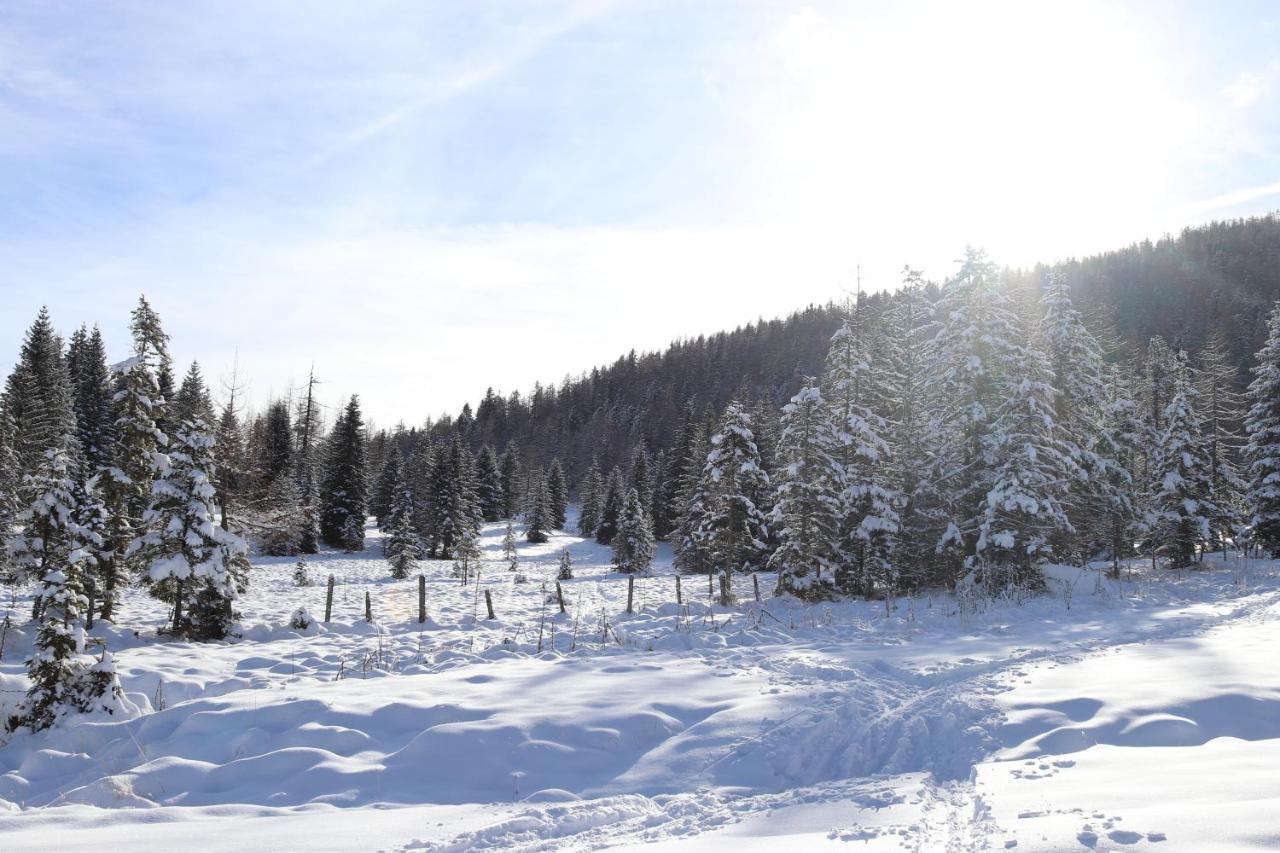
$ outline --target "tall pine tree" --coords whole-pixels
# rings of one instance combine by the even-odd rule
[[[610,544],[617,532],[621,517],[622,505],[625,498],[626,486],[621,470],[615,466],[611,471],[606,481],[600,504],[599,519],[596,531],[596,540],[601,544]]]
[[[353,395],[337,420],[327,442],[325,471],[321,491],[320,531],[323,541],[329,546],[349,551],[361,551],[364,546],[364,525],[367,513],[367,488],[365,464],[365,429],[358,396]]]
[[[711,497],[711,505],[703,521],[702,535],[710,551],[710,563],[716,570],[728,572],[748,572],[763,568],[767,557],[767,519],[761,508],[762,497],[771,494],[769,476],[763,469],[752,431],[750,415],[739,403],[731,402],[726,408],[717,432],[712,438],[704,473]]]
[[[650,518],[636,488],[628,489],[622,507],[618,531],[612,542],[614,566],[621,572],[630,574],[647,573],[652,563],[654,544]]]
[[[779,447],[780,458],[776,476],[777,498],[770,524],[776,530],[780,544],[769,559],[769,566],[778,572],[778,589],[802,598],[815,599],[827,597],[832,589],[834,567],[838,553],[838,538],[844,488],[843,467],[838,458],[840,443],[832,411],[811,379],[807,382],[784,409]]]
[[[1152,517],[1151,528],[1159,550],[1167,555],[1171,568],[1185,568],[1197,563],[1197,550],[1211,540],[1214,520],[1220,512],[1213,500],[1209,458],[1197,405],[1199,401],[1192,379],[1185,352],[1179,351],[1174,358],[1170,388],[1171,396],[1162,413],[1163,428],[1157,451],[1153,482]]]
[[[553,530],[564,530],[566,523],[568,500],[568,491],[565,473],[559,459],[553,458],[549,466],[546,478],[546,486],[548,493],[550,526]]]
[[[1268,318],[1268,336],[1265,344],[1258,354],[1248,394],[1249,408],[1245,424],[1248,438],[1246,457],[1248,464],[1248,482],[1247,501],[1254,540],[1274,556],[1280,556],[1280,302],[1276,302]]]
[[[214,485],[214,438],[203,421],[177,423],[168,452],[156,456],[157,472],[152,488],[152,502],[143,519],[146,531],[134,546],[148,566],[146,580],[153,595],[173,607],[172,633],[197,639],[223,639],[229,632],[234,616],[232,606],[238,594],[233,559],[247,550],[243,539],[216,524],[218,513]]]

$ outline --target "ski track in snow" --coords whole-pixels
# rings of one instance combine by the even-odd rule
[[[124,689],[149,712],[134,721],[91,721],[35,736],[19,734],[0,750],[0,848],[27,849],[54,820],[69,841],[87,841],[104,824],[126,831],[216,815],[232,806],[281,821],[314,819],[315,809],[460,807],[464,816],[369,838],[369,848],[396,850],[584,850],[660,842],[690,846],[742,843],[796,817],[799,846],[857,842],[875,849],[940,850],[1097,848],[1166,842],[1165,830],[1136,831],[1104,811],[1076,807],[1005,813],[1024,783],[1072,772],[1074,761],[1055,757],[1094,746],[1203,744],[1215,737],[1280,738],[1280,699],[1169,696],[1165,710],[1099,712],[1104,703],[1064,685],[1054,694],[1054,672],[1181,642],[1200,643],[1216,629],[1274,623],[1280,594],[1271,563],[1116,583],[1080,570],[1053,567],[1050,594],[964,614],[948,596],[897,602],[890,616],[881,601],[809,606],[768,597],[773,578],[761,576],[762,604],[755,603],[749,579],[736,578],[737,606],[709,606],[704,576],[683,578],[686,607],[676,606],[668,550],[662,548],[653,576],[637,581],[637,614],[625,615],[626,579],[609,572],[607,549],[561,533],[545,545],[520,547],[522,583],[501,565],[502,524],[486,526],[481,586],[492,589],[498,619],[487,620],[476,586],[461,587],[444,563],[422,562],[428,581],[428,623],[416,625],[417,581],[391,582],[375,535],[364,555],[325,553],[308,560],[314,587],[292,587],[293,559],[257,559],[239,641],[206,645],[162,642],[154,634],[166,619],[161,606],[132,589],[121,607],[121,626],[94,629],[116,652]],[[20,693],[28,637],[20,621],[9,633],[0,669],[0,712]],[[319,619],[327,574],[338,576],[334,622],[298,633],[285,624],[300,602]],[[573,555],[577,577],[563,584],[570,606],[564,616],[543,591],[563,546]],[[218,840],[228,849],[256,843],[232,831]],[[373,596],[374,625],[361,620],[365,591]],[[29,604],[20,597],[9,608],[15,619]]]

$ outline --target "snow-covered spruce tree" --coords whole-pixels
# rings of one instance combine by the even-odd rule
[[[693,446],[702,430],[702,422],[694,416],[694,407],[690,404],[685,407],[673,446],[666,454],[665,463],[661,468],[655,492],[653,516],[655,538],[664,541],[671,538],[679,521],[683,508],[681,500],[684,496],[683,487],[688,481],[690,474],[696,479],[705,461],[705,451],[700,459],[690,459]]]
[[[1033,586],[1039,583],[1038,568],[1052,553],[1051,538],[1072,529],[1061,500],[1066,493],[1066,484],[1080,474],[1071,453],[1076,449],[1057,437],[1054,411],[1055,390],[1049,383],[1049,366],[1043,354],[1033,346],[1023,346],[1018,363],[1020,376],[1013,380],[985,438],[985,457],[989,462],[989,488],[983,500],[973,563],[979,583],[990,591],[1012,586]]]
[[[509,520],[506,525],[502,545],[503,559],[507,564],[508,570],[513,572],[517,570],[518,566],[518,555],[515,531],[513,523]]]
[[[76,486],[71,474],[68,456],[65,450],[55,447],[48,450],[33,473],[24,476],[23,492],[31,496],[29,502],[17,517],[19,532],[9,537],[6,545],[15,581],[22,583],[44,578],[52,573],[64,572],[71,553],[76,546],[74,510],[76,505]],[[38,617],[44,602],[38,594],[33,615]]]
[[[520,490],[522,478],[522,469],[519,450],[514,441],[510,441],[506,447],[500,461],[500,471],[504,504],[502,518],[512,518],[516,516],[519,509]]]
[[[116,435],[111,378],[106,361],[105,347],[100,331],[95,327],[91,333],[83,326],[72,336],[67,361],[73,392],[75,415],[80,451],[79,464],[74,474],[78,511],[84,516],[77,519],[87,556],[84,564],[88,573],[84,579],[85,588],[92,592],[91,601],[97,600],[107,573],[112,571],[116,556],[111,540],[113,524],[105,505],[100,485],[111,478],[116,452]]]
[[[538,544],[548,542],[548,532],[553,528],[551,501],[547,478],[540,470],[534,473],[534,480],[530,487],[529,509],[526,515],[526,540]]]
[[[4,393],[5,408],[14,425],[13,446],[21,472],[28,473],[35,471],[42,463],[48,450],[57,449],[73,454],[79,451],[71,443],[75,441],[76,427],[71,381],[62,352],[62,341],[54,330],[47,309],[42,308],[36,320],[26,333],[17,365],[7,381]],[[20,489],[22,503],[29,502],[35,494],[24,488]]]
[[[935,414],[933,447],[939,470],[935,488],[944,503],[948,523],[939,542],[933,543],[938,556],[936,581],[955,585],[965,565],[974,566],[981,527],[985,519],[986,496],[994,485],[993,431],[995,418],[1019,378],[1022,332],[1021,324],[1001,286],[996,267],[980,251],[970,248],[957,273],[945,283],[936,309],[937,329],[925,352],[925,372],[930,379],[928,406]]]
[[[311,585],[311,581],[305,560],[300,557],[295,565],[293,576],[293,582],[296,587],[307,587]]]
[[[83,464],[81,470],[73,479],[74,508],[72,520],[77,553],[72,558],[78,558],[84,574],[82,580],[85,589],[89,595],[91,609],[100,599],[99,591],[101,584],[102,566],[114,559],[115,555],[110,546],[109,539],[111,520],[99,487],[100,474],[86,478]]]
[[[1098,492],[1111,482],[1106,469],[1111,462],[1099,453],[1106,383],[1103,351],[1098,341],[1085,325],[1079,312],[1074,308],[1064,276],[1059,272],[1050,274],[1042,295],[1043,314],[1040,327],[1048,361],[1050,385],[1057,391],[1053,402],[1056,433],[1075,464],[1072,469],[1078,476],[1071,477],[1061,501],[1070,523],[1071,534],[1059,529],[1053,544],[1057,559],[1083,563],[1107,541],[1110,533],[1109,496]]]
[[[1219,514],[1211,523],[1212,546],[1224,550],[1243,525],[1245,485],[1238,463],[1242,453],[1241,431],[1246,407],[1243,396],[1235,391],[1239,373],[1231,360],[1228,342],[1220,330],[1215,330],[1208,337],[1197,358],[1198,364],[1195,379],[1202,409],[1202,423],[1208,460],[1211,493]]]
[[[103,338],[96,326],[91,333],[83,327],[73,335],[68,352],[67,364],[73,393],[77,436],[79,440],[85,476],[92,476],[114,463],[115,441],[116,435],[112,400],[113,394]]]
[[[140,296],[138,303],[131,315],[131,330],[135,344],[135,352],[144,353],[154,373],[156,388],[152,411],[158,429],[166,436],[174,427],[170,406],[176,394],[172,361],[168,348],[169,336],[163,329],[159,316],[144,296]]]
[[[193,361],[178,390],[171,406],[174,422],[188,421],[192,422],[199,421],[209,426],[216,422],[213,404],[198,363]]]
[[[21,483],[21,474],[17,456],[13,449],[13,423],[7,412],[4,401],[0,397],[0,581],[7,582],[13,580],[12,569],[6,544],[3,540],[13,528],[19,511],[19,491]]]
[[[474,455],[464,442],[455,442],[454,451],[456,458],[455,469],[457,476],[457,488],[454,506],[455,528],[458,532],[459,541],[465,541],[478,553],[480,533],[483,523],[479,502]]]
[[[652,460],[643,439],[636,444],[631,459],[629,482],[629,487],[635,489],[640,499],[641,505],[646,513],[652,515],[652,509],[655,484],[655,479]]]
[[[40,596],[43,603],[32,654],[26,663],[30,686],[16,713],[6,722],[9,731],[25,726],[35,732],[46,729],[69,713],[117,713],[124,709],[124,698],[110,654],[104,650],[98,659],[87,653],[85,632],[82,621],[88,602],[85,592],[85,579],[90,571],[85,565],[88,554],[77,547],[70,551],[61,565],[48,567],[43,575]]]
[[[430,493],[434,505],[433,512],[432,545],[439,559],[451,559],[459,543],[477,540],[482,522],[476,485],[474,459],[460,437],[455,435],[451,443],[437,452]]]
[[[614,566],[621,572],[631,574],[648,572],[655,550],[650,518],[635,487],[628,489],[622,508],[618,532],[614,537],[612,543]]]
[[[712,436],[704,476],[710,488],[711,503],[703,523],[703,535],[708,546],[711,565],[717,571],[731,572],[736,571],[749,572],[763,568],[767,557],[767,520],[760,508],[763,496],[771,492],[769,477],[762,467],[751,429],[750,416],[740,404],[731,401],[727,406],[716,434]]]
[[[453,441],[439,449],[434,455],[427,496],[431,506],[430,514],[431,520],[430,527],[429,552],[443,559],[449,559],[455,538],[454,526],[454,508],[458,487],[455,466],[457,457],[453,450]]]
[[[238,406],[240,388],[233,381],[229,388],[228,397],[219,416],[216,432],[216,476],[215,487],[220,497],[222,513],[221,522],[224,529],[232,529],[233,512],[238,512],[246,484],[248,463],[245,453],[244,436]]]
[[[899,532],[894,552],[895,569],[899,584],[909,589],[940,583],[946,576],[947,563],[935,550],[949,521],[946,502],[938,487],[942,473],[934,444],[940,432],[936,422],[938,414],[928,403],[933,394],[926,364],[931,328],[932,308],[925,296],[925,283],[919,271],[904,268],[902,285],[882,319],[878,341],[881,352],[880,386],[884,394],[882,403],[887,423],[885,438],[891,449],[887,467],[889,485],[898,495]]]
[[[482,565],[478,540],[474,539],[464,539],[455,545],[452,556],[453,562],[453,575],[466,581],[476,577]]]
[[[385,520],[386,540],[385,555],[390,564],[392,577],[396,579],[406,579],[416,567],[420,552],[419,542],[413,519],[414,507],[414,495],[402,469],[393,485],[389,508]]]
[[[1280,556],[1280,302],[1276,302],[1268,318],[1268,338],[1257,356],[1248,393],[1249,408],[1245,423],[1248,440],[1245,450],[1247,464],[1247,504],[1251,519],[1253,541],[1275,556]]]
[[[1140,531],[1140,482],[1138,474],[1139,461],[1144,452],[1148,432],[1127,380],[1117,367],[1107,369],[1107,382],[1102,403],[1101,422],[1091,452],[1088,495],[1090,500],[1089,517],[1102,520],[1094,523],[1106,538],[1106,550],[1112,561],[1111,575],[1118,578],[1122,560],[1130,556]]]
[[[684,573],[707,574],[713,572],[710,538],[710,528],[707,523],[714,497],[712,481],[706,471],[706,464],[710,449],[710,439],[700,428],[689,452],[692,458],[699,458],[703,461],[695,467],[690,465],[684,474],[684,481],[681,485],[679,502],[680,510],[672,537],[675,568]]]
[[[1196,564],[1198,550],[1211,540],[1213,523],[1220,511],[1213,501],[1208,454],[1203,435],[1201,419],[1196,407],[1199,402],[1185,352],[1179,351],[1175,356],[1171,380],[1171,397],[1162,414],[1163,429],[1157,451],[1153,488],[1151,529],[1159,552],[1167,554],[1171,568],[1185,568]]]
[[[573,579],[572,562],[570,554],[567,548],[561,550],[559,559],[557,575],[557,580],[566,580]]]
[[[484,445],[477,457],[477,479],[478,497],[483,519],[488,522],[498,521],[504,517],[505,503],[500,465],[496,452],[490,445]]]
[[[423,438],[412,451],[405,465],[406,478],[414,494],[413,521],[424,556],[436,557],[435,527],[436,505],[432,489],[437,460],[435,446],[429,439]]]
[[[143,519],[145,532],[133,547],[148,566],[145,580],[153,596],[173,606],[172,633],[206,641],[225,638],[234,619],[233,604],[238,592],[232,565],[233,557],[248,550],[243,539],[217,525],[218,512],[213,484],[215,439],[203,421],[178,423],[167,452],[156,454],[157,474],[152,486],[152,502]]]
[[[1176,355],[1163,338],[1157,335],[1150,339],[1144,358],[1145,378],[1144,401],[1153,437],[1157,442],[1164,431],[1165,424],[1163,420],[1164,412],[1173,395],[1177,361]]]
[[[367,512],[367,492],[365,462],[365,431],[358,396],[353,395],[344,410],[337,419],[328,440],[325,471],[321,491],[320,530],[323,541],[330,546],[348,551],[361,551],[364,546],[364,525]]]
[[[98,481],[109,519],[105,558],[99,566],[102,600],[101,619],[113,619],[116,590],[134,573],[144,569],[132,544],[142,535],[143,517],[151,502],[156,454],[166,446],[168,438],[158,424],[167,407],[157,376],[157,367],[167,360],[167,337],[159,327],[158,319],[143,298],[133,313],[131,327],[133,346],[131,357],[117,366],[113,399],[115,422],[114,463],[99,471]]]
[[[567,482],[564,470],[558,458],[553,458],[548,468],[546,479],[546,486],[548,494],[550,521],[551,528],[557,530],[563,530],[566,524],[568,501],[568,491]]]
[[[877,396],[871,386],[878,380],[871,373],[861,320],[847,321],[833,334],[822,379],[822,393],[833,411],[841,487],[836,548],[835,586],[843,594],[869,596],[877,589],[892,592],[897,585],[893,573],[892,553],[898,530],[898,518],[894,503],[896,498],[884,478],[890,449],[882,436],[886,429],[885,421],[868,407],[867,401]]]
[[[606,481],[600,504],[599,521],[595,533],[597,542],[601,544],[610,544],[617,532],[621,517],[622,505],[625,499],[626,486],[621,470],[615,466],[611,471]]]
[[[298,549],[301,554],[317,554],[320,538],[317,490],[318,484],[317,472],[318,444],[321,432],[321,422],[319,406],[315,399],[314,392],[317,381],[312,370],[309,375],[305,393],[298,400],[294,422],[294,457],[293,472],[302,506],[303,524]]]
[[[403,457],[398,445],[393,441],[384,456],[381,469],[375,481],[369,500],[369,510],[375,516],[379,528],[385,531],[389,529],[390,512],[396,489],[402,478]]]
[[[293,430],[289,404],[283,400],[274,400],[268,406],[265,413],[256,420],[251,435],[250,447],[253,459],[252,467],[255,484],[255,495],[259,500],[269,492],[278,479],[292,476],[293,456]]]
[[[601,503],[603,497],[604,481],[597,460],[594,456],[579,486],[580,510],[578,524],[578,533],[585,537],[594,537],[599,526]]]
[[[653,495],[649,511],[654,530],[655,542],[658,538],[657,531],[657,517],[662,512],[661,503],[661,496],[663,485],[666,481],[667,473],[671,464],[669,455],[666,449],[662,447],[654,456],[653,464],[654,480]]]
[[[837,457],[840,448],[832,411],[810,378],[783,410],[776,484],[776,501],[770,523],[777,532],[780,544],[769,559],[769,566],[777,572],[779,589],[802,598],[813,600],[828,597],[832,590],[843,490],[843,468]]]

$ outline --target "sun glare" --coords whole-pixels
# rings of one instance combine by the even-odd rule
[[[850,22],[809,9],[792,18],[777,43],[790,81],[787,105],[767,129],[776,158],[778,209],[787,217],[839,232],[861,252],[902,251],[929,245],[953,251],[965,243],[981,244],[1004,262],[1024,263],[1125,242],[1169,204],[1167,178],[1175,166],[1171,152],[1187,141],[1188,110],[1169,96],[1168,74],[1149,34],[1138,32],[1123,13],[1084,3],[1058,9],[1014,3],[982,7],[942,3]]]

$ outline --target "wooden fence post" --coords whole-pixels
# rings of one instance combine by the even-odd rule
[[[327,585],[324,622],[328,623],[331,619],[335,581],[334,575],[330,574],[328,578]]]
[[[370,623],[373,623],[371,604],[371,598],[370,593],[367,589],[365,592],[365,620]]]
[[[721,604],[725,607],[729,607],[731,596],[731,584],[729,572],[725,571],[720,574],[721,598]]]
[[[490,590],[487,587],[484,592],[487,610],[488,612],[488,619],[492,620],[496,618],[494,611]]]
[[[426,588],[425,575],[420,574],[418,580],[418,621],[420,625],[426,622]]]
[[[758,574],[753,572],[752,576],[754,591],[754,595],[756,602],[761,602],[761,596],[758,578]]]
[[[566,607],[561,584],[558,579],[556,582],[556,593],[560,611],[563,615],[566,611]]]
[[[675,578],[676,599],[678,605],[682,604],[681,576],[677,574]]]
[[[628,592],[626,613],[631,614],[634,612],[633,608],[634,586],[635,579],[633,575],[628,575]]]

